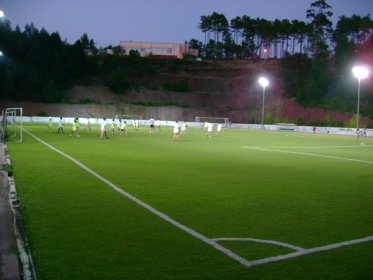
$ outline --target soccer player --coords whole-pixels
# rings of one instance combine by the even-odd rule
[[[85,130],[89,129],[87,130],[91,131],[90,119],[88,116],[87,119]]]
[[[110,125],[111,129],[111,132],[114,133],[115,133],[115,121],[113,118]]]
[[[362,136],[366,137],[367,135],[367,131],[366,127],[363,131]]]
[[[59,132],[63,133],[63,119],[61,116],[59,121],[57,133],[61,133]]]
[[[222,125],[219,123],[217,126],[217,134],[219,135],[220,134],[222,129]]]
[[[204,122],[204,127],[203,125],[204,130],[207,130],[209,123],[208,122]]]
[[[78,134],[79,134],[79,126],[80,128],[79,118],[75,118],[76,125]]]
[[[181,125],[181,134],[185,133],[187,128],[187,125],[184,121]]]
[[[102,140],[105,135],[105,138],[108,139],[110,138],[107,136],[106,126],[107,122],[106,123],[106,118],[103,118],[103,120],[101,124],[101,133],[100,140]]]
[[[71,134],[70,132],[70,138],[72,135],[76,135],[74,136],[79,137],[79,123],[78,118],[75,118],[73,122]]]
[[[173,139],[174,143],[178,138],[179,140],[180,130],[180,125],[178,121],[176,121],[173,127]]]
[[[137,131],[139,127],[139,121],[138,120],[134,120],[133,123],[134,129]]]
[[[120,132],[121,130],[120,135],[120,136],[124,134],[123,133],[127,136],[128,136],[128,134],[126,130],[126,121],[123,121],[120,126]]]
[[[53,124],[52,117],[49,118],[48,126],[48,130],[50,130],[52,128]]]
[[[210,137],[211,137],[211,134],[213,130],[213,124],[212,123],[208,123],[207,130],[207,136]]]
[[[160,120],[156,120],[155,123],[155,127],[157,127],[160,132],[161,130],[161,124]]]
[[[154,131],[154,122],[155,122],[153,117],[150,118],[148,123],[150,124],[150,128],[149,133],[153,133]]]

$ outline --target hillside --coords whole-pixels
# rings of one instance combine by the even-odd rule
[[[192,121],[196,116],[227,117],[233,122],[246,123],[261,123],[262,89],[257,80],[260,75],[264,75],[270,79],[270,85],[266,90],[265,111],[272,122],[297,122],[302,121],[306,124],[320,124],[327,119],[330,125],[346,123],[352,118],[352,114],[329,111],[318,108],[306,108],[301,106],[285,92],[281,76],[281,66],[279,62],[274,60],[263,60],[259,61],[234,61],[214,63],[195,63],[178,68],[173,71],[162,69],[149,74],[133,78],[139,86],[135,89],[130,89],[123,93],[113,94],[103,83],[96,80],[87,85],[78,85],[64,93],[68,98],[68,104],[52,104],[16,102],[3,102],[2,106],[23,106],[27,115],[40,115],[94,117],[111,117],[117,114],[139,114],[146,118],[151,115],[160,119],[176,119]],[[171,85],[171,90],[164,90],[164,83]],[[368,123],[369,119],[363,116],[362,123]],[[182,91],[172,90],[176,86],[181,87]]]

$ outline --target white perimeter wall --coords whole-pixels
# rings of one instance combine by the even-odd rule
[[[316,133],[323,134],[329,134],[352,135],[356,135],[356,128],[349,128],[327,127],[316,127]],[[255,130],[260,130],[262,126],[259,124],[239,124],[231,123],[230,128],[250,129]],[[41,117],[35,116],[31,117],[27,116],[22,117],[22,122],[49,122],[49,117]],[[313,126],[294,126],[295,131],[306,133],[313,133]],[[264,130],[274,131],[278,131],[287,127],[283,125],[264,125]],[[161,126],[174,126],[175,121],[160,120]],[[202,127],[204,123],[187,122],[188,127]],[[102,122],[102,118],[90,118],[90,124],[99,124]],[[62,119],[65,124],[72,124],[74,119],[73,117],[67,117]],[[86,124],[88,118],[78,118],[81,125]],[[373,136],[373,129],[366,129],[366,136]],[[52,117],[53,123],[58,124],[60,117]],[[141,120],[139,125],[148,125],[148,120]],[[128,124],[132,124],[133,120],[126,120]],[[19,122],[21,121],[20,117],[16,117],[16,121]],[[107,118],[108,125],[112,119]],[[285,134],[287,132],[290,133],[294,131],[284,131]],[[118,123],[118,120],[115,121]]]

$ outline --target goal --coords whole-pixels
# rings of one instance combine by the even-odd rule
[[[200,123],[201,125],[206,122],[215,124],[219,124],[219,123],[223,125],[223,127],[228,128],[229,128],[229,120],[228,118],[212,117],[198,117],[200,116],[195,117],[195,123]]]
[[[8,108],[3,112],[2,121],[2,141],[5,142],[8,137],[18,138],[18,142],[22,142],[22,126],[23,108]]]
[[[277,128],[279,131],[283,131],[294,132],[298,131],[298,126],[296,124],[288,123],[275,123],[276,126],[277,124]]]
[[[140,115],[115,115],[115,119],[133,120],[142,120],[142,116]]]

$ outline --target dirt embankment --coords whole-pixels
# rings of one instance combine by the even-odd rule
[[[143,88],[137,91],[133,90],[121,95],[111,93],[107,88],[101,85],[76,86],[67,93],[74,103],[87,102],[91,104],[51,104],[29,103],[7,103],[0,104],[7,107],[14,106],[22,106],[25,110],[25,114],[32,115],[44,114],[53,116],[106,117],[112,117],[118,114],[132,114],[141,115],[145,118],[152,116],[158,119],[194,121],[195,116],[228,117],[232,122],[251,123],[261,121],[262,99],[262,88],[258,85],[257,80],[260,75],[266,75],[272,83],[266,90],[265,99],[265,111],[271,113],[272,118],[286,118],[293,123],[298,117],[302,116],[306,122],[321,121],[327,116],[332,120],[347,122],[353,115],[327,111],[317,108],[304,108],[288,97],[284,91],[278,61],[245,62],[223,63],[209,67],[194,68],[177,73],[162,73],[152,77],[152,84],[160,84],[164,81],[170,81],[187,85],[191,92],[173,92],[162,89],[154,90]],[[368,122],[367,118],[363,118],[362,122]]]

